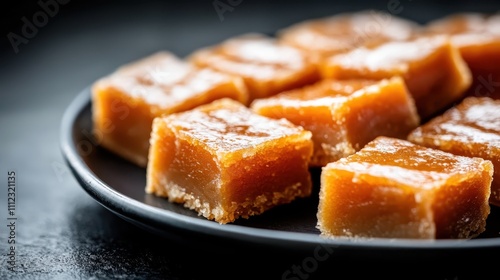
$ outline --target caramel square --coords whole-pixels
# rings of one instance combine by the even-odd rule
[[[220,98],[231,98],[243,103],[248,103],[248,94],[241,78],[231,76],[208,69],[200,69],[182,60],[168,52],[157,52],[147,57],[134,61],[122,66],[111,74],[95,82],[92,87],[92,106],[93,132],[101,146],[111,151],[125,159],[142,167],[146,167],[152,122],[155,117],[166,114],[187,110]]]
[[[231,99],[220,99],[209,104],[200,106],[191,110],[154,119],[147,173],[147,181],[146,192],[163,197],[167,197],[169,201],[181,204],[185,207],[196,211],[199,215],[222,224],[234,222],[237,218],[248,218],[254,215],[258,215],[276,206],[292,202],[296,199],[310,196],[312,189],[311,177],[308,167],[313,148],[310,132],[285,120],[276,120],[255,114],[247,107]]]
[[[221,72],[232,74],[243,78],[249,90],[250,101],[256,98],[268,97],[280,92],[312,83],[320,79],[318,68],[303,52],[289,46],[278,44],[275,38],[256,33],[242,35],[228,39],[214,46],[210,46],[196,51],[189,56],[189,60],[198,66],[211,68]]]
[[[402,78],[398,77],[376,81],[372,80],[336,80],[326,79],[315,84],[298,89],[287,91],[271,97],[254,100],[251,107],[256,113],[277,119],[284,118],[312,132],[314,144],[314,152],[311,162],[311,166],[322,166],[354,153],[376,137],[383,135],[406,139],[408,133],[419,125],[419,117],[416,110],[413,99],[407,89]]]
[[[476,97],[472,96],[466,98],[459,104],[412,131],[407,138],[414,143],[459,155],[473,157],[479,157],[491,161],[494,166],[494,170],[493,181],[491,187],[490,203],[500,207],[500,100],[496,100],[486,97]]]
[[[408,88],[414,99],[420,117],[423,121],[443,111],[464,97],[466,91],[471,84],[471,75],[470,70],[457,49],[445,35],[435,35],[404,41],[394,41],[380,44],[373,47],[361,47],[346,53],[335,55],[327,59],[322,65],[322,74],[325,78],[344,79],[362,78],[369,79],[378,79],[389,78],[393,76],[402,76]]]
[[[476,237],[485,230],[487,218],[491,210],[488,202],[493,171],[492,162],[479,158],[465,157],[417,145],[405,140],[380,136],[368,144],[357,153],[329,164],[323,168],[321,175],[320,197],[318,212],[318,228],[323,236],[330,238],[396,238],[433,240],[438,239],[468,239]]]
[[[465,13],[457,13],[429,22],[424,29],[426,34],[442,34],[449,35],[453,44],[458,48],[463,58],[471,70],[473,82],[467,93],[467,96],[489,97],[497,99],[500,99],[500,14],[493,15],[478,13],[469,12]]]
[[[371,45],[389,41],[399,41],[409,39],[420,31],[420,25],[415,22],[394,15],[387,12],[372,10],[362,10],[364,11],[346,12],[325,17],[312,19],[300,22],[283,29],[278,32],[278,39],[283,43],[297,48],[312,56],[318,62],[327,57],[352,50],[359,47]]]

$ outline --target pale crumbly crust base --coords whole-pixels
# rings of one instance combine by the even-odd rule
[[[253,198],[247,198],[243,203],[231,202],[229,206],[225,206],[220,203],[214,204],[205,201],[189,192],[183,187],[171,182],[162,182],[160,186],[151,186],[146,189],[146,192],[158,196],[167,198],[171,202],[182,204],[184,207],[197,212],[199,216],[202,216],[209,220],[213,220],[221,224],[225,224],[233,222],[239,218],[243,218],[247,219],[252,216],[261,214],[267,210],[276,206],[288,203],[300,197],[305,197],[310,195],[304,191],[304,187],[300,182],[286,187],[282,191],[278,191],[266,193]]]

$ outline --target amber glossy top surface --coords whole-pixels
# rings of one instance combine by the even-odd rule
[[[452,42],[460,47],[465,46],[476,45],[494,42],[500,42],[500,14],[491,15],[469,12],[471,13],[461,13],[455,14],[429,22],[425,28],[425,34],[448,34],[452,35]]]
[[[362,180],[368,176],[388,179],[399,183],[403,185],[416,187],[425,189],[429,189],[440,185],[446,180],[458,173],[464,174],[470,172],[475,172],[481,159],[457,156],[437,150],[416,145],[404,140],[385,137],[381,136],[372,141],[356,154],[347,157],[327,166],[333,166],[337,169],[344,169],[355,173],[353,180]]]
[[[232,73],[244,76],[250,76],[263,79],[271,79],[275,77],[285,70],[301,70],[310,63],[302,52],[289,46],[278,44],[275,39],[258,33],[251,33],[238,36],[224,41],[218,45],[199,50],[190,56],[190,60],[201,65],[208,65],[217,69],[223,69]]]
[[[268,141],[278,139],[292,135],[299,135],[305,139],[310,138],[310,132],[306,131],[302,128],[294,125],[284,119],[278,120],[268,118],[255,114],[246,107],[235,101],[228,99],[221,99],[186,112],[165,117],[164,119],[179,132],[190,137],[196,141],[200,141],[214,150],[223,152],[251,148]]]
[[[500,33],[500,14],[492,15],[488,15],[480,13],[475,13],[471,12],[469,13],[460,13],[454,14],[429,22],[425,28],[427,31],[451,34],[457,34],[470,32],[472,33],[485,32]]]
[[[427,58],[438,49],[449,44],[449,39],[444,36],[432,36],[420,38],[408,41],[394,41],[381,44],[372,48],[362,47],[346,53],[333,56],[326,62],[330,65],[337,65],[343,68],[354,69],[358,69],[372,72],[381,71],[387,71],[402,74],[408,72],[411,63],[416,63]]]
[[[135,98],[144,99],[147,103],[161,107],[169,107],[206,92],[221,84],[230,83],[234,78],[225,74],[219,73],[209,69],[200,69],[178,58],[174,55],[168,52],[158,52],[147,57],[130,63],[119,68],[112,74],[99,81],[100,84],[117,88],[121,91]]]
[[[333,16],[305,21],[294,25],[280,32],[281,37],[286,41],[291,42],[306,49],[322,51],[346,51],[361,46],[370,41],[403,40],[410,38],[420,26],[417,23],[397,17],[391,14],[384,12],[372,10],[366,10],[364,11],[338,14]]]
[[[494,146],[500,148],[500,100],[496,100],[486,97],[468,97],[459,104],[444,113],[418,128],[412,132],[412,137],[435,137],[442,140],[457,141],[465,143],[482,143],[490,146]]]
[[[330,106],[335,103],[339,103],[343,101],[355,92],[359,90],[379,83],[378,81],[361,79],[343,80],[324,79],[315,84],[292,90],[281,93],[274,96],[254,101],[254,105],[264,103],[268,105],[276,104],[275,105],[290,107],[313,106]]]

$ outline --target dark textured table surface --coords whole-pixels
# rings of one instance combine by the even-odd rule
[[[226,245],[222,240],[204,247],[201,236],[181,236],[174,240],[158,236],[136,227],[111,213],[87,195],[72,175],[63,160],[59,144],[60,123],[63,112],[76,95],[96,79],[108,73],[121,64],[161,49],[167,49],[183,56],[201,46],[211,44],[234,35],[253,31],[270,33],[302,19],[330,15],[338,12],[369,8],[387,10],[390,1],[354,1],[219,1],[239,3],[220,17],[213,6],[214,1],[124,1],[120,3],[108,1],[74,1],[59,5],[41,26],[20,44],[13,46],[6,35],[12,32],[21,35],[24,16],[29,19],[42,8],[34,0],[32,4],[3,7],[2,51],[0,60],[0,279],[247,279],[310,279],[321,276],[328,279],[338,279],[340,275],[348,273],[361,276],[406,279],[416,275],[423,275],[433,279],[465,279],[464,273],[488,268],[481,264],[470,270],[466,264],[473,260],[455,260],[450,254],[450,260],[459,264],[445,266],[435,262],[429,263],[419,259],[412,263],[400,263],[396,260],[384,261],[346,254],[342,259],[332,258],[322,263],[311,274],[284,277],[284,272],[301,263],[307,256],[270,250],[263,246]],[[483,1],[443,1],[433,5],[431,1],[401,0],[400,16],[423,22],[457,11],[496,11],[500,5]],[[9,241],[7,196],[8,174],[15,171],[16,196],[15,213],[15,273],[8,270]]]

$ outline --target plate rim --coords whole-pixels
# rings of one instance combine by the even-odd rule
[[[61,119],[59,141],[60,149],[67,165],[81,186],[90,196],[107,209],[131,222],[148,227],[154,224],[189,231],[214,237],[221,237],[234,240],[282,247],[305,248],[310,249],[319,246],[323,246],[335,248],[368,249],[386,250],[395,249],[436,250],[473,249],[483,248],[500,247],[500,237],[467,240],[463,239],[437,240],[391,239],[385,238],[359,239],[355,240],[342,238],[338,239],[324,238],[317,234],[248,227],[240,225],[228,224],[223,224],[184,215],[140,202],[119,192],[104,182],[88,167],[80,156],[74,143],[73,132],[74,125],[79,116],[91,103],[91,85],[79,92],[66,108]]]

